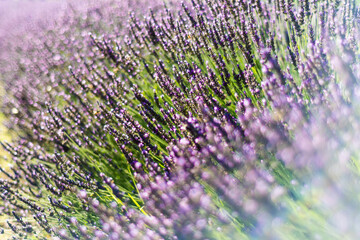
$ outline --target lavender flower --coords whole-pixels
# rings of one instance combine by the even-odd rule
[[[0,142],[10,156],[11,169],[0,168],[2,176],[0,183],[1,210],[9,219],[4,228],[18,238],[33,237],[50,237],[61,239],[219,239],[267,238],[272,239],[335,238],[344,234],[358,239],[360,233],[350,223],[358,219],[358,202],[353,193],[357,192],[358,165],[359,91],[358,80],[360,76],[357,37],[359,33],[357,4],[351,1],[246,1],[215,0],[160,3],[153,1],[147,16],[141,9],[145,2],[128,2],[109,0],[74,6],[46,28],[26,34],[26,42],[8,42],[11,47],[1,61],[1,73],[7,94],[1,104],[7,120],[7,128],[17,133],[12,142]],[[134,10],[127,16],[124,12],[130,9]]]

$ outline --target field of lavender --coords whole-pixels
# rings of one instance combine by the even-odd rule
[[[184,2],[155,0],[109,0],[95,1],[87,0],[69,4],[51,20],[41,21],[28,30],[3,38],[0,30],[0,80],[5,91],[0,102],[6,128],[12,137],[6,141],[1,137],[1,145],[8,154],[2,154],[0,173],[0,239],[175,239],[300,239],[360,239],[360,72],[360,9],[358,0],[189,0]]]

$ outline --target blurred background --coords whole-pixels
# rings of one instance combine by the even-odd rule
[[[56,13],[60,12],[59,10],[66,5],[67,0],[4,0],[0,0],[0,43],[2,47],[5,43],[6,39],[13,36],[25,31],[30,31],[31,29],[35,29],[36,24],[40,22],[43,24],[49,23],[48,22],[56,17]]]
[[[56,19],[57,14],[61,12],[60,10],[65,7],[67,1],[55,0],[0,0],[0,68],[6,58],[7,49],[7,44],[23,33],[36,30],[37,24],[45,25]],[[10,133],[6,129],[3,123],[5,121],[0,107],[0,141],[9,141],[11,138]],[[2,82],[0,82],[0,102],[5,95]],[[5,152],[0,147],[0,156],[4,156],[5,156]],[[2,157],[0,159],[0,165],[2,162]],[[0,70],[0,75],[3,73]],[[2,166],[5,168],[8,166]],[[0,79],[2,79],[1,75]]]

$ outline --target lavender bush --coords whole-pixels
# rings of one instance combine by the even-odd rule
[[[2,146],[10,153],[11,170],[1,169],[3,177],[0,181],[1,211],[8,219],[0,231],[12,234],[14,239],[30,238],[81,239],[358,239],[360,234],[356,224],[360,217],[358,193],[360,166],[359,158],[360,106],[360,67],[358,42],[360,13],[356,1],[304,0],[194,0],[182,3],[104,1],[68,8],[65,15],[40,31],[28,33],[26,42],[8,42],[8,55],[2,63],[2,76],[7,94],[3,100],[2,110],[7,117],[7,127],[18,135],[12,143],[2,142]]]

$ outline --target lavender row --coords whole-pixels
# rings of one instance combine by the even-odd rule
[[[63,239],[212,239],[264,238],[277,239],[312,237],[334,238],[346,234],[356,238],[360,234],[349,224],[357,219],[355,194],[358,169],[357,165],[358,95],[358,47],[355,39],[359,35],[357,6],[354,1],[212,1],[208,0],[155,8],[144,18],[137,12],[130,13],[127,31],[118,27],[123,20],[113,18],[119,14],[112,5],[102,5],[89,11],[80,17],[75,13],[39,38],[36,46],[24,46],[18,62],[7,72],[8,92],[14,95],[4,100],[4,111],[9,117],[9,128],[19,132],[19,139],[13,143],[2,143],[3,147],[12,155],[12,173],[2,170],[6,176],[1,182],[2,211],[12,218],[6,225],[19,239],[28,236],[51,236]],[[317,191],[319,204],[311,198],[312,188]],[[294,205],[303,210],[303,216],[294,209]]]

